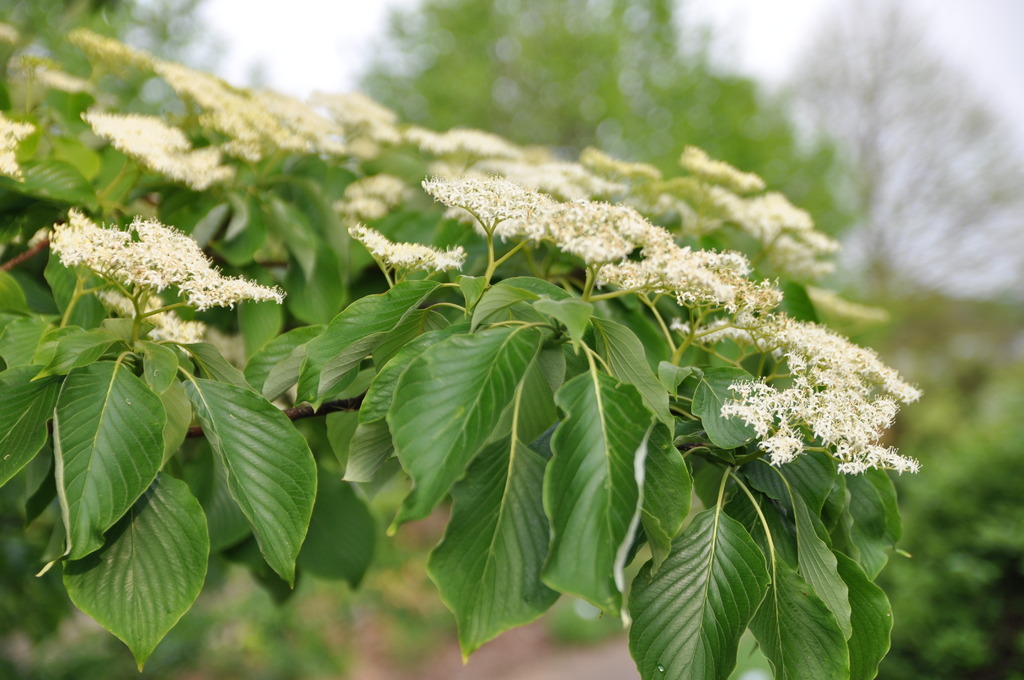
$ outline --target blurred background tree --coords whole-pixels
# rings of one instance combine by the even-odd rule
[[[1023,456],[1020,414],[1024,404],[1024,311],[1020,286],[1024,263],[1024,162],[1019,144],[992,108],[927,39],[927,15],[914,15],[903,2],[874,0],[840,4],[825,16],[790,82],[800,119],[840,145],[846,174],[831,187],[855,208],[857,219],[847,234],[846,265],[850,294],[884,302],[894,321],[865,339],[923,386],[926,397],[901,418],[892,443],[922,460],[922,472],[896,479],[905,528],[899,546],[913,558],[894,557],[878,579],[892,598],[894,613],[893,647],[881,666],[879,678],[898,680],[922,677],[953,680],[1020,680],[1024,659],[1024,480],[1013,472]]]
[[[906,4],[883,0],[837,4],[821,23],[790,81],[800,112],[819,132],[841,144],[847,174],[832,186],[853,204],[859,219],[847,242],[850,253],[865,278],[863,292],[870,297],[936,290],[958,297],[977,297],[1019,291],[1024,265],[1024,161],[1012,134],[969,80],[948,63],[926,39],[927,16],[915,14]]]
[[[839,170],[834,145],[824,139],[804,145],[782,99],[769,95],[754,79],[718,70],[708,58],[711,35],[706,27],[684,25],[678,0],[568,0],[546,3],[523,0],[425,0],[416,7],[392,12],[388,33],[362,78],[362,89],[412,122],[439,129],[461,126],[483,128],[519,143],[549,145],[572,157],[588,145],[624,159],[649,162],[671,173],[678,169],[679,154],[686,144],[697,144],[716,157],[763,176],[770,185],[813,214],[821,230],[835,233],[850,221],[828,184]]]

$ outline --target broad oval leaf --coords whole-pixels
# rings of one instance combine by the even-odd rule
[[[724,418],[721,413],[722,404],[734,397],[728,386],[738,381],[752,380],[752,376],[742,369],[727,367],[703,368],[703,375],[699,378],[692,402],[693,413],[699,417],[712,443],[724,449],[730,449],[743,445],[752,439],[754,435],[753,428],[737,418]]]
[[[380,369],[367,390],[359,411],[359,423],[370,423],[384,418],[391,406],[399,378],[408,366],[429,347],[455,334],[464,333],[468,330],[468,324],[461,323],[452,325],[442,329],[424,333],[407,344]]]
[[[295,560],[307,531],[316,493],[316,466],[307,442],[283,413],[254,391],[231,384],[196,378],[186,382],[185,390],[201,423],[207,439],[227,473],[228,486],[233,497],[252,526],[261,551],[270,567],[290,584],[294,583]]]
[[[592,368],[562,385],[554,399],[566,416],[552,435],[551,446],[554,454],[545,475],[544,505],[552,527],[551,551],[544,572],[544,582],[557,590],[579,596],[600,608],[618,615],[621,609],[624,584],[622,569],[639,520],[641,493],[651,415],[644,406],[636,389]]]
[[[0,373],[0,459],[0,487],[9,480],[36,456],[47,440],[46,424],[52,417],[60,386],[59,379],[51,378],[32,381],[37,369],[31,366],[22,366],[9,369]]]
[[[769,582],[769,576],[762,553],[744,528],[717,507],[698,513],[683,535],[674,541],[672,553],[656,574],[652,575],[650,561],[642,568],[632,585],[629,607],[633,620],[629,635],[630,650],[644,680],[726,680],[735,666],[737,649],[742,634],[764,596]]]
[[[306,345],[306,358],[302,366],[299,379],[298,399],[319,405],[320,401],[376,347],[384,341],[389,333],[437,287],[437,281],[413,280],[400,283],[383,294],[368,296],[355,301],[333,319],[324,332]]]
[[[654,374],[647,360],[643,344],[633,331],[628,327],[606,319],[595,318],[593,322],[598,350],[608,363],[612,375],[623,382],[633,385],[639,391],[645,405],[662,423],[669,427],[674,427],[674,420],[669,411],[668,392]]]
[[[388,411],[387,418],[399,459],[413,480],[414,486],[395,519],[396,524],[425,517],[445,495],[486,441],[500,420],[504,409],[511,402],[516,388],[539,350],[540,333],[537,329],[505,326],[486,330],[479,333],[452,336],[430,347],[410,364],[398,381],[397,392],[402,398]]]
[[[0,312],[12,312],[20,314],[28,314],[30,311],[27,305],[25,294],[17,280],[5,271],[0,270]]]
[[[692,493],[692,478],[687,465],[680,453],[675,447],[668,429],[661,426],[656,426],[649,440],[643,491],[642,523],[653,557],[652,571],[656,573],[670,552],[672,541],[678,533],[690,509]]]
[[[810,585],[784,562],[776,561],[773,571],[774,577],[767,594],[750,626],[764,654],[773,667],[775,680],[844,680],[850,677],[850,662],[845,637],[832,614]]]
[[[460,644],[464,659],[487,641],[509,629],[536,619],[554,603],[559,595],[541,582],[541,572],[548,550],[549,529],[542,502],[545,459],[512,436],[487,447],[470,465],[465,477],[453,488],[454,507],[443,540],[431,554],[427,571],[438,586],[443,600],[456,617]]]
[[[301,366],[305,356],[303,345],[321,333],[326,326],[320,325],[299,327],[289,331],[268,342],[261,351],[250,358],[245,367],[244,375],[248,383],[269,400],[274,400],[297,382]]]
[[[373,558],[377,533],[376,522],[366,505],[358,496],[352,486],[321,469],[318,475],[318,491],[307,539],[298,558],[301,570],[326,579],[344,580],[353,588],[357,588]]]
[[[103,533],[115,523],[151,484],[163,460],[164,447],[163,433],[166,417],[162,401],[122,363],[101,362],[72,370],[63,383],[54,414],[55,472],[59,499],[65,524],[69,559],[80,559],[103,545]]]
[[[128,645],[141,671],[144,663],[160,641],[192,605],[202,588],[207,568],[209,549],[206,519],[198,502],[191,494],[186,484],[165,474],[159,477],[109,533],[103,548],[82,560],[71,560],[64,563],[63,580],[69,596],[75,605]]]
[[[883,590],[869,580],[861,567],[854,561],[841,553],[836,553],[839,573],[848,586],[851,609],[852,634],[848,641],[850,657],[850,680],[870,680],[877,675],[879,664],[889,650],[890,644],[890,634],[893,624],[892,610]]]

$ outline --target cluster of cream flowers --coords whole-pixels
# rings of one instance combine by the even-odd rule
[[[158,117],[135,114],[110,114],[98,112],[84,112],[82,117],[98,136],[108,140],[116,149],[138,160],[145,168],[181,182],[198,191],[202,191],[217,183],[228,181],[234,177],[234,168],[220,164],[221,154],[217,148],[211,147],[195,149],[180,129],[168,125]]]
[[[17,161],[16,153],[19,142],[35,131],[35,127],[27,123],[21,123],[11,120],[0,113],[0,175],[19,180],[23,179],[23,172]]]
[[[347,148],[339,141],[341,131],[338,126],[302,102],[278,93],[255,93],[231,86],[212,75],[170,61],[155,61],[153,68],[177,93],[201,107],[200,123],[230,138],[223,146],[225,153],[253,162],[258,162],[270,152],[279,149],[304,153],[344,154]]]
[[[754,282],[747,278],[751,268],[745,257],[735,252],[696,251],[678,246],[670,232],[651,223],[632,207],[592,201],[560,202],[504,179],[470,177],[461,178],[433,178],[423,183],[424,189],[437,200],[464,216],[471,216],[482,231],[501,237],[552,243],[562,251],[578,256],[585,264],[596,268],[598,281],[632,291],[673,295],[683,306],[705,305],[735,311],[743,309],[767,310],[778,305],[781,295],[770,282]],[[639,260],[626,259],[639,247],[642,253]]]
[[[333,208],[346,218],[356,221],[370,221],[382,218],[404,202],[412,194],[408,184],[400,178],[386,174],[378,174],[359,179],[346,186],[342,199],[334,203]]]
[[[730,386],[738,398],[722,406],[723,416],[740,418],[755,429],[762,450],[768,453],[773,464],[778,465],[791,461],[805,449],[803,429],[829,450],[838,461],[841,473],[859,473],[871,467],[915,472],[919,466],[915,460],[899,455],[895,449],[878,444],[884,430],[890,427],[898,410],[898,404],[917,401],[921,391],[903,380],[894,369],[884,364],[873,351],[857,346],[841,335],[810,322],[801,322],[785,316],[768,314],[746,332],[762,351],[770,351],[789,368],[791,385],[781,388],[761,382],[741,381]]]
[[[152,296],[146,302],[144,312],[150,313],[144,318],[146,322],[154,326],[149,335],[153,340],[189,344],[203,341],[207,331],[206,325],[201,322],[181,319],[178,315],[171,311],[152,313],[166,305],[161,296]],[[136,311],[130,299],[113,289],[104,289],[94,293],[100,302],[109,310],[125,318],[134,318]]]
[[[84,51],[92,62],[102,65],[111,70],[120,70],[128,66],[143,69],[152,68],[153,58],[148,52],[131,47],[120,41],[94,32],[85,28],[78,28],[71,31],[68,35],[68,41],[77,46]]]
[[[421,127],[411,126],[403,133],[404,140],[414,145],[422,152],[446,159],[470,162],[476,159],[518,159],[522,154],[521,150],[500,136],[479,130],[467,128],[457,128],[442,132],[437,132]]]
[[[61,70],[58,64],[52,60],[32,55],[22,55],[16,62],[16,72],[20,79],[31,81],[49,89],[72,93],[85,92],[91,90],[91,86],[88,81],[69,74]]]
[[[415,271],[444,271],[452,269],[460,269],[466,259],[466,252],[459,246],[444,251],[424,245],[411,243],[394,243],[375,230],[361,225],[356,225],[349,228],[349,234],[364,246],[385,269],[404,272]]]
[[[67,224],[55,225],[51,239],[51,247],[65,266],[83,265],[127,289],[140,287],[159,292],[175,286],[187,304],[198,310],[204,310],[216,306],[231,307],[244,300],[283,302],[283,294],[279,289],[260,285],[239,277],[227,277],[214,267],[193,239],[177,230],[154,221],[136,218],[127,231],[100,227],[79,212],[71,210]]]

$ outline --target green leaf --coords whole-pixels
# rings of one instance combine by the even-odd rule
[[[788,315],[800,321],[815,322],[819,321],[815,307],[807,292],[805,286],[793,281],[786,281],[781,284],[783,295],[781,309]]]
[[[0,270],[0,312],[12,312],[22,314],[26,314],[30,313],[26,300],[24,292],[18,282],[11,275],[4,271]]]
[[[107,541],[101,550],[83,559],[65,562],[63,578],[68,594],[75,605],[127,644],[135,658],[140,670],[158,643],[192,605],[202,588],[207,568],[209,545],[205,516],[198,502],[191,494],[185,483],[163,474],[131,508],[121,521],[110,531]]]
[[[77,206],[83,206],[91,210],[97,205],[96,194],[91,184],[76,167],[63,161],[47,159],[28,161],[22,164],[24,178],[19,187],[22,192],[31,195]]]
[[[386,364],[405,346],[419,336],[427,332],[444,329],[451,325],[445,317],[438,310],[418,308],[411,311],[387,336],[372,352],[372,358],[375,365],[379,368]]]
[[[201,342],[199,343],[185,344],[181,345],[191,356],[195,362],[200,374],[209,379],[245,388],[249,386],[242,372],[225,359],[218,349],[210,343]]]
[[[860,475],[845,475],[849,496],[848,510],[852,520],[849,530],[849,543],[853,552],[852,556],[864,569],[869,578],[873,580],[887,563],[890,553],[901,534],[900,516],[896,502],[896,492],[892,482],[884,471],[872,469]]]
[[[737,418],[726,418],[721,415],[722,404],[734,397],[729,386],[737,381],[752,380],[752,376],[742,369],[727,367],[703,368],[703,374],[699,379],[692,403],[693,413],[699,417],[712,443],[724,449],[736,448],[750,441],[754,436],[753,428]]]
[[[306,359],[300,371],[298,400],[310,402],[318,406],[325,395],[336,386],[369,354],[386,339],[389,333],[437,287],[438,283],[424,280],[413,280],[400,283],[383,294],[368,296],[355,301],[333,319],[325,331],[306,345]]]
[[[358,424],[358,411],[339,411],[326,414],[324,419],[327,439],[342,469],[347,465],[351,443],[355,430]]]
[[[54,378],[31,381],[37,370],[29,365],[9,369],[0,373],[0,449],[0,487],[9,480],[36,456],[47,440],[47,422],[51,419],[60,387],[60,381]]]
[[[395,451],[390,430],[385,420],[379,420],[368,423],[359,423],[356,427],[350,442],[344,477],[345,481],[358,482],[372,482],[381,468],[393,455]]]
[[[240,267],[253,262],[254,256],[267,240],[267,231],[263,208],[257,195],[251,195],[243,202],[237,194],[229,194],[228,198],[232,211],[231,217],[225,230],[223,239],[212,244],[230,265]]]
[[[769,582],[769,576],[762,553],[742,526],[715,507],[699,513],[681,536],[673,542],[673,551],[655,575],[650,562],[644,565],[632,585],[629,608],[634,619],[629,634],[630,650],[644,680],[726,680],[734,667],[740,637],[764,596]]]
[[[63,383],[54,414],[55,472],[59,499],[65,526],[69,559],[80,559],[103,545],[103,533],[116,522],[151,484],[163,460],[163,433],[166,417],[161,400],[122,363],[100,362],[72,370]]]
[[[279,334],[284,322],[284,311],[281,305],[272,301],[259,302],[245,301],[238,305],[239,326],[245,346],[246,356],[251,356],[260,350],[271,340]]]
[[[322,578],[347,581],[352,588],[357,588],[373,558],[377,532],[376,523],[365,503],[359,498],[352,486],[321,469],[318,475],[318,491],[307,538],[298,559],[299,565],[304,571]]]
[[[296,349],[321,333],[326,328],[322,324],[297,328],[289,331],[268,342],[263,349],[248,359],[244,372],[247,382],[259,391],[269,400],[275,399],[297,381],[301,364],[305,356],[305,352],[295,352]]]
[[[289,584],[294,584],[295,561],[308,527],[316,492],[316,465],[306,441],[286,416],[260,395],[248,389],[231,384],[196,378],[186,383],[185,390],[203,427],[207,439],[226,471],[231,494],[250,523],[266,562]]]
[[[465,300],[465,305],[466,309],[472,311],[475,305],[480,299],[487,287],[487,281],[484,277],[458,276],[457,282]]]
[[[837,572],[837,558],[826,541],[827,536],[819,518],[812,516],[801,496],[794,494],[793,502],[797,532],[797,540],[799,571],[834,615],[844,636],[844,640],[851,636],[851,610],[847,585]]]
[[[485,292],[476,305],[473,312],[471,324],[471,330],[475,331],[480,325],[489,321],[503,320],[508,318],[508,314],[500,314],[516,303],[524,301],[534,301],[540,299],[540,295],[528,289],[515,285],[515,280],[510,281],[500,281]]]
[[[251,535],[250,524],[232,497],[226,477],[226,472],[223,466],[215,463],[213,454],[208,444],[204,441],[197,444],[196,456],[190,460],[184,468],[184,478],[203,508],[209,533],[211,551],[219,552],[236,546]],[[256,546],[257,558],[262,566],[269,571]]]
[[[443,540],[431,554],[427,571],[439,588],[443,601],[456,616],[459,640],[464,659],[483,644],[503,632],[536,619],[554,603],[559,595],[541,582],[541,571],[547,554],[549,531],[542,504],[545,460],[514,436],[488,446],[470,465],[465,478],[452,489],[454,506]]]
[[[782,562],[776,562],[773,571],[774,577],[767,594],[750,625],[762,651],[773,667],[775,680],[845,680],[850,677],[850,662],[845,637],[832,614],[815,592],[792,568]]]
[[[554,454],[545,475],[544,506],[552,527],[551,551],[544,572],[544,581],[553,588],[585,599],[603,610],[619,615],[625,586],[622,570],[639,521],[641,492],[651,415],[643,406],[636,389],[592,368],[564,384],[555,395],[556,403],[566,416],[552,435],[551,446]]]
[[[395,389],[402,374],[409,365],[428,348],[453,335],[467,332],[468,324],[458,323],[439,330],[424,333],[406,345],[384,365],[373,379],[367,391],[359,411],[359,422],[368,423],[383,419],[392,405]]]
[[[148,341],[141,341],[140,346],[143,353],[143,378],[153,391],[159,394],[167,389],[176,376],[179,364],[177,354],[167,346]]]
[[[672,541],[678,533],[690,509],[692,492],[692,479],[685,461],[673,444],[672,437],[667,429],[659,425],[653,430],[648,444],[643,491],[642,523],[652,552],[652,572],[656,573],[669,554]]]
[[[8,368],[32,364],[35,352],[40,341],[51,326],[38,318],[29,317],[16,319],[8,323],[0,335],[0,355],[4,360]]]
[[[555,319],[565,326],[573,345],[578,347],[581,342],[593,312],[593,305],[588,302],[574,298],[555,300],[542,299],[535,302],[533,306],[536,310]]]
[[[697,375],[702,374],[701,370],[694,367],[680,367],[666,361],[661,361],[658,367],[658,377],[660,382],[667,392],[673,397],[678,396],[678,387],[684,380],[692,375]]]
[[[844,635],[848,638],[851,632],[849,596],[847,586],[838,574],[836,560],[829,543],[827,533],[818,515],[812,513],[799,489],[789,482],[789,473],[806,482],[812,479],[827,480],[830,488],[831,481],[828,468],[812,458],[800,465],[795,473],[788,470],[783,471],[763,461],[749,467],[747,477],[753,486],[783,504],[796,530],[797,559],[800,575],[813,589],[834,615]],[[813,495],[813,503],[823,502],[825,493],[820,492],[821,483],[809,487],[808,493]]]
[[[185,439],[192,421],[192,407],[185,394],[183,386],[180,382],[172,382],[159,396],[167,417],[167,421],[163,429],[163,439],[164,443],[163,462],[165,463],[178,451]]]
[[[594,318],[593,323],[597,340],[597,349],[608,363],[612,375],[623,382],[633,385],[640,392],[643,402],[659,421],[670,427],[674,427],[674,419],[669,412],[668,403],[668,393],[655,376],[646,358],[646,353],[640,340],[628,327],[606,319]]]
[[[54,375],[63,375],[75,368],[95,362],[102,356],[116,343],[121,342],[115,334],[103,329],[93,329],[86,331],[71,333],[64,335],[57,340],[53,355],[47,365],[37,374],[37,378]]]
[[[884,592],[869,580],[859,565],[848,557],[840,553],[836,553],[839,573],[848,585],[852,612],[851,620],[853,632],[848,641],[850,657],[850,680],[870,680],[877,676],[878,666],[890,648],[890,634],[893,624],[893,618],[889,602]]]
[[[454,335],[430,347],[412,362],[400,377],[396,393],[403,397],[386,414],[399,459],[413,480],[414,486],[396,517],[394,525],[425,517],[464,472],[467,465],[485,443],[501,418],[502,412],[511,401],[515,390],[538,351],[541,337],[538,329],[506,326],[468,335]]]
[[[44,271],[44,276],[52,291],[55,302],[61,314],[65,312],[73,297],[78,279],[78,275],[75,270],[64,266],[52,248],[49,253],[49,258]],[[109,315],[101,303],[92,295],[85,295],[78,299],[67,320],[67,324],[87,328],[93,328]],[[93,275],[86,277],[86,286],[91,287],[102,284],[102,280]]]

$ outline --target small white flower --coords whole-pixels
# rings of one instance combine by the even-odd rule
[[[459,246],[444,251],[420,244],[392,242],[375,230],[361,225],[357,225],[349,228],[350,235],[366,247],[369,252],[385,267],[401,271],[444,271],[452,269],[460,269],[466,258],[466,252]]]
[[[192,238],[171,227],[137,217],[127,231],[100,227],[77,211],[71,210],[67,224],[55,225],[51,239],[51,247],[65,266],[83,265],[128,289],[142,287],[158,292],[173,286],[178,288],[183,299],[198,311],[215,306],[231,307],[244,300],[283,302],[283,293],[279,289],[260,285],[239,277],[227,277],[217,270]]]

